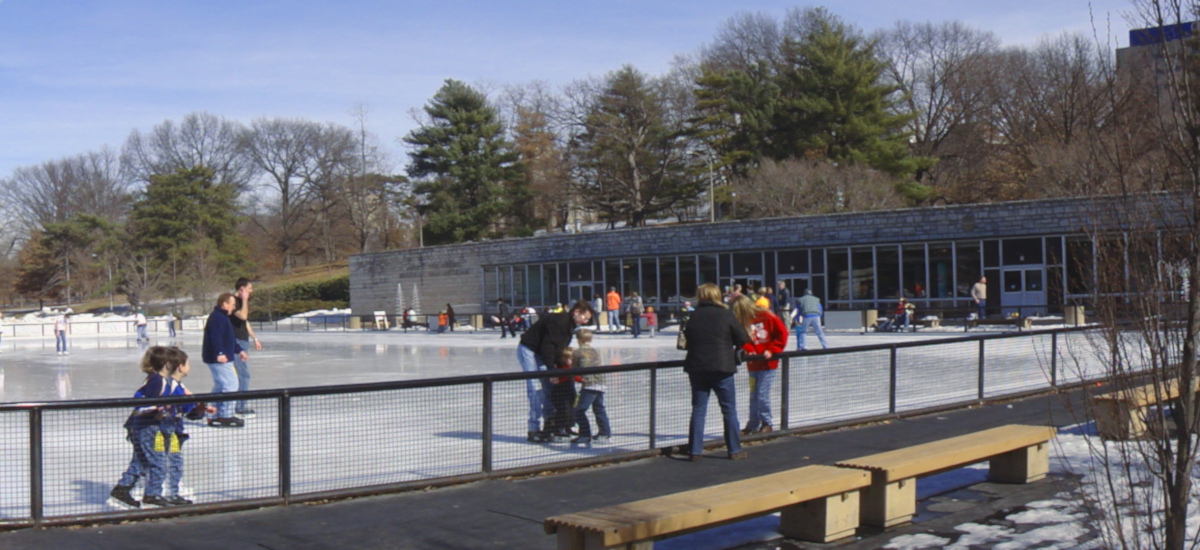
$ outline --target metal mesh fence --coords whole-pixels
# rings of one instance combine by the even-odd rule
[[[787,397],[789,406],[788,428],[793,428],[889,413],[890,363],[891,350],[878,350],[793,357],[789,359],[789,388]]]
[[[690,383],[679,361],[605,368],[603,402],[611,433],[604,433],[592,409],[587,412],[591,436],[612,436],[571,443],[574,434],[554,441],[529,441],[530,432],[550,431],[553,419],[530,415],[530,390],[542,392],[550,373],[491,375],[353,386],[259,391],[243,394],[254,414],[245,416],[245,427],[208,427],[203,420],[182,423],[189,437],[178,446],[181,468],[177,492],[171,479],[160,480],[163,496],[177,495],[201,505],[302,496],[533,468],[686,444],[691,410]],[[1068,331],[1005,337],[980,337],[922,344],[869,347],[784,355],[770,394],[771,410],[779,429],[786,411],[788,429],[973,401],[979,398],[981,364],[985,398],[1047,387],[1052,381],[1049,365],[1053,356],[1059,384],[1104,374],[1103,358],[1086,332]],[[130,466],[135,450],[123,425],[133,407],[146,399],[0,406],[0,488],[0,523],[15,523],[131,511],[116,507],[108,495]],[[735,376],[739,429],[749,419],[749,377],[743,367]],[[724,431],[717,399],[711,396],[706,417],[705,441],[721,441]],[[569,430],[582,395],[553,391],[552,396],[566,413],[559,426]],[[134,499],[143,497],[149,473],[135,471]],[[572,379],[564,377],[558,389],[577,389]]]
[[[1050,387],[1053,375],[1051,358],[1052,334],[1036,334],[1031,336],[993,339],[984,341],[984,397],[989,398],[1001,395],[1018,393]]]
[[[896,412],[908,411],[942,405],[947,405],[977,399],[979,387],[979,341],[954,342],[901,348],[897,349],[896,370]]]

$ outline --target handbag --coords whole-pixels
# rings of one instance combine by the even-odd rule
[[[687,340],[685,332],[686,325],[681,323],[679,332],[677,336],[676,345],[676,349],[681,350],[687,350]]]

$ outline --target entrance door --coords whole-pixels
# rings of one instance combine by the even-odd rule
[[[1002,268],[1001,297],[1002,315],[1009,316],[1017,312],[1022,317],[1046,315],[1045,270],[1044,266],[1021,266]]]
[[[564,304],[564,307],[570,307],[570,305],[580,300],[585,300],[590,302],[593,296],[593,282],[571,282],[568,286],[568,290],[569,304]]]
[[[744,293],[748,294],[750,289],[758,290],[763,286],[764,282],[762,277],[753,277],[737,278],[732,279],[732,284],[738,284],[742,285],[743,291]]]
[[[777,276],[778,282],[783,282],[790,293],[793,301],[803,296],[805,290],[810,288],[810,284],[809,275],[806,274],[802,275],[781,275]]]

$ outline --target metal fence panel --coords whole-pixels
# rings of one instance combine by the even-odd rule
[[[935,345],[898,348],[897,356],[896,411],[900,412],[956,403],[977,399],[979,390],[979,341],[974,341],[942,343]]]
[[[890,350],[885,349],[837,354],[825,354],[790,358],[789,379],[789,428],[793,428],[889,413]]]
[[[0,464],[4,464],[0,471],[0,487],[4,488],[0,493],[0,521],[19,520],[30,517],[30,456],[29,435],[30,431],[29,412],[22,410],[0,412]],[[73,475],[67,479],[74,479]]]
[[[1050,353],[1052,334],[1036,334],[1022,337],[992,339],[985,341],[984,372],[984,397],[989,398],[1001,395],[1018,393],[1050,387],[1052,379]]]

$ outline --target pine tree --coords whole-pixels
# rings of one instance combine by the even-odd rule
[[[424,108],[428,121],[402,139],[414,148],[409,154],[408,175],[416,181],[415,192],[422,198],[418,210],[425,218],[425,243],[437,244],[458,242],[509,235],[522,235],[530,233],[524,207],[529,198],[512,144],[504,138],[504,128],[497,111],[480,92],[459,81],[449,79]]]
[[[607,76],[603,89],[594,97],[583,124],[583,132],[574,139],[573,149],[580,172],[576,185],[586,206],[610,221],[622,220],[631,226],[641,226],[648,219],[695,199],[703,184],[689,173],[684,159],[688,144],[683,126],[669,123],[669,103],[658,88],[666,82],[649,82],[643,74],[629,65]]]

